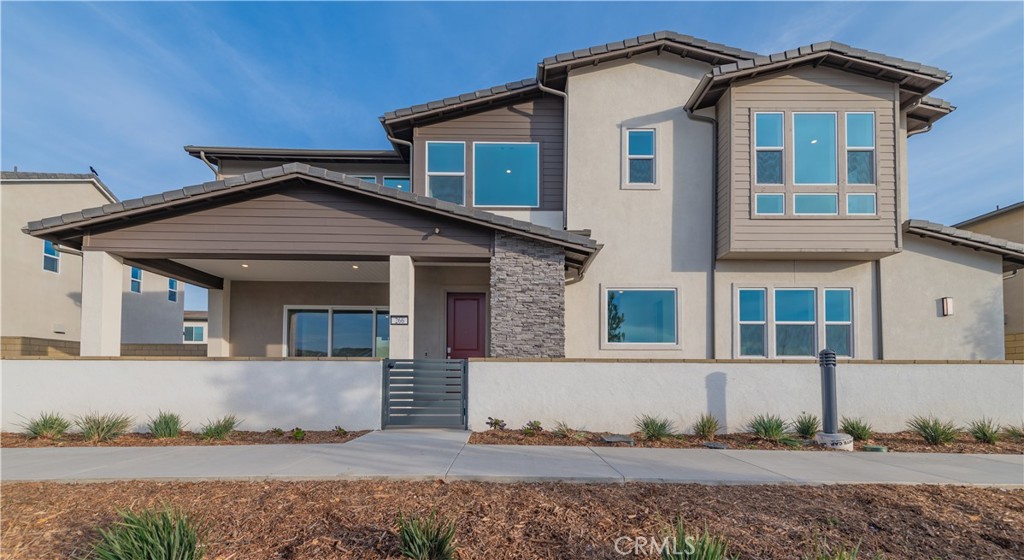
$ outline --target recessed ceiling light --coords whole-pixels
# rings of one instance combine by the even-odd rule
[[[240,265],[244,268],[248,268],[250,266],[247,264],[242,264]]]
[[[354,265],[356,264],[352,265],[353,270],[354,269],[358,269],[359,267],[359,265]]]

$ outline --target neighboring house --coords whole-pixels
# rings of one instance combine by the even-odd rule
[[[185,344],[206,344],[206,332],[208,328],[208,313],[205,311],[191,311],[187,310],[184,312],[183,335],[183,340]]]
[[[1003,359],[1002,273],[1024,266],[1024,246],[910,218],[906,142],[955,109],[929,94],[951,77],[943,70],[833,43],[821,43],[766,56],[669,32],[661,32],[547,58],[538,65],[536,77],[387,113],[380,119],[394,151],[310,150],[186,146],[186,151],[212,167],[218,181],[28,223],[30,235],[83,249],[93,289],[83,296],[101,303],[119,287],[109,273],[126,259],[210,289],[208,341],[210,356],[387,356],[402,358],[532,357],[718,359],[811,359],[825,346],[853,359]],[[120,325],[98,305],[86,320],[102,324],[103,338],[82,351],[97,355],[116,354]]]
[[[1004,330],[1006,353],[1006,359],[1024,360],[1024,275],[1019,268],[1005,272],[1003,278]],[[1024,201],[966,220],[953,227],[1019,243],[1024,243]]]
[[[81,251],[25,235],[20,231],[26,222],[45,216],[68,213],[87,207],[107,205],[120,202],[94,174],[39,173],[4,171],[0,175],[0,191],[3,227],[0,302],[2,310],[3,355],[78,355],[79,341],[90,336],[91,324],[83,322],[81,316],[83,284]],[[180,330],[184,297],[184,283],[152,272],[125,266],[116,270],[120,275],[117,318],[123,323],[120,342],[127,344],[163,344],[180,343]]]

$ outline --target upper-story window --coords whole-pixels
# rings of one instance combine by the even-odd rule
[[[498,207],[539,207],[539,143],[503,143],[475,142],[473,146],[473,206]]]
[[[372,183],[376,183],[376,176],[372,175],[362,175],[358,176],[352,176],[356,179],[367,182]]]
[[[875,160],[874,113],[846,113],[847,184],[870,185],[875,184]]]
[[[756,158],[756,183],[761,184],[783,184],[784,136],[783,113],[758,113],[755,120],[756,138],[755,144]]]
[[[656,184],[656,131],[652,129],[629,129],[626,135],[626,163],[625,167],[626,183],[630,185],[645,185],[650,186]]]
[[[50,272],[59,273],[60,261],[60,254],[57,249],[55,244],[48,240],[44,240],[43,263],[43,269]]]
[[[382,185],[407,192],[411,192],[411,183],[409,177],[389,176],[384,176]]]
[[[465,204],[465,142],[427,142],[426,147],[427,190],[428,196],[458,204]]]
[[[179,297],[179,285],[176,279],[170,278],[172,279],[168,279],[168,301],[173,302],[177,302]]]
[[[798,185],[837,185],[836,127],[836,113],[793,113],[794,161],[794,183]]]
[[[142,270],[135,267],[131,267],[130,272],[130,291],[134,293],[142,293]]]

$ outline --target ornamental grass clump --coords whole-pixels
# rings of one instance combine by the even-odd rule
[[[916,416],[906,424],[910,429],[919,435],[928,443],[934,445],[943,445],[954,442],[957,438],[960,432],[960,428],[954,423],[950,421],[943,421],[931,416],[928,417]]]
[[[792,423],[795,430],[798,435],[805,438],[813,438],[821,429],[821,421],[816,415],[810,414],[801,414],[794,419]]]
[[[635,419],[635,425],[638,431],[642,434],[643,438],[649,441],[659,441],[673,436],[674,432],[674,426],[672,422],[664,417],[647,415],[646,414]]]
[[[991,419],[983,418],[972,422],[968,425],[968,431],[974,438],[977,442],[988,444],[993,444],[997,443],[1002,428]]]
[[[157,417],[150,419],[147,428],[154,438],[174,438],[179,437],[184,427],[179,415],[162,411],[158,411]]]
[[[676,522],[667,541],[668,546],[661,548],[660,560],[737,560],[739,556],[728,556],[728,543],[723,537],[710,534],[706,529],[702,532],[690,534],[681,519]]]
[[[1021,426],[1007,425],[1004,430],[1006,437],[1014,441],[1024,441],[1024,425]]]
[[[873,430],[872,426],[864,421],[860,418],[852,418],[842,417],[840,425],[840,431],[851,436],[856,441],[870,440],[873,435]]]
[[[703,440],[713,441],[716,435],[721,429],[720,423],[716,417],[710,414],[704,413],[696,420],[692,427],[693,434]]]
[[[189,515],[166,507],[159,509],[144,510],[139,513],[128,511],[118,511],[120,519],[107,529],[100,529],[100,540],[94,544],[91,560],[117,560],[134,559],[157,560],[203,560],[207,529],[205,524]]]
[[[217,440],[224,440],[228,438],[230,434],[234,431],[241,422],[235,415],[228,415],[214,421],[210,421],[206,424],[202,426],[201,433],[202,437],[206,439]]]
[[[75,425],[81,432],[85,439],[94,443],[110,441],[127,433],[134,422],[133,417],[123,414],[100,414],[92,413],[75,419]]]
[[[437,518],[436,511],[432,511],[429,517],[411,515],[407,517],[400,513],[397,521],[398,527],[400,552],[404,557],[416,560],[454,560],[457,547],[455,541],[456,526],[454,522]]]
[[[757,415],[747,425],[748,430],[754,434],[757,438],[776,443],[780,442],[785,436],[787,427],[785,421],[779,416],[769,414],[767,415]]]
[[[56,412],[43,412],[37,417],[29,420],[20,426],[24,429],[24,433],[28,438],[39,439],[54,440],[59,439],[65,435],[72,425],[72,422]]]

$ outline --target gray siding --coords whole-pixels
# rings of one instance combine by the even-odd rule
[[[420,211],[321,186],[290,182],[282,188],[244,200],[88,236],[85,243],[87,249],[108,251],[127,256],[161,255],[170,258],[190,256],[271,255],[408,255],[420,257],[490,257],[493,235],[491,231]]]
[[[465,141],[467,145],[466,164],[466,206],[472,206],[472,141],[495,142],[505,141],[516,142],[538,142],[540,146],[540,210],[563,211],[563,170],[564,160],[562,99],[554,97],[544,97],[538,99],[493,109],[419,127],[414,130],[413,187],[417,194],[426,195],[425,142],[440,140]]]
[[[731,121],[729,153],[731,158],[730,237],[728,244],[719,244],[719,257],[764,258],[769,253],[796,255],[810,253],[819,257],[823,254],[841,255],[847,253],[882,255],[897,251],[899,230],[896,209],[897,186],[896,175],[896,96],[893,84],[830,69],[803,67],[784,74],[755,80],[733,87],[731,103],[719,106],[729,113],[720,117]],[[876,114],[877,216],[814,218],[798,217],[772,218],[754,217],[752,207],[752,116],[754,111],[838,111],[842,132],[842,113],[848,111],[872,111]],[[845,192],[865,192],[862,188],[845,189],[845,151],[838,152],[840,208],[844,205]],[[792,164],[792,142],[789,136],[789,120],[787,116],[787,137],[785,158],[787,162],[787,206],[794,189],[789,171]],[[797,192],[835,192],[835,189],[798,187]]]

